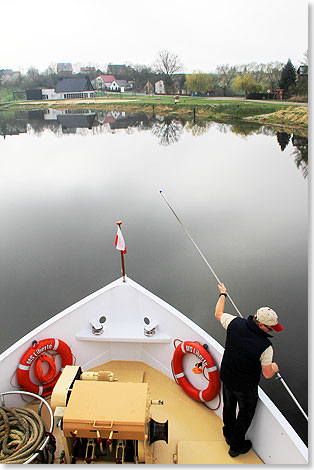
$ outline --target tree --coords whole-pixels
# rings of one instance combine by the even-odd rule
[[[186,86],[189,91],[204,94],[213,90],[213,82],[211,77],[210,74],[208,74],[200,72],[195,72],[192,74],[186,75]]]
[[[151,67],[145,65],[137,64],[136,65],[132,65],[134,72],[134,79],[135,81],[134,86],[134,90],[137,91],[143,91],[146,84],[149,82],[153,84],[157,81],[161,79],[162,79],[162,75],[160,75],[154,72]]]
[[[258,92],[263,90],[263,86],[259,83],[256,82],[253,78],[251,74],[247,73],[238,76],[232,81],[234,88],[240,91],[244,91],[245,94]]]
[[[297,76],[297,74],[295,68],[292,63],[290,59],[289,58],[287,63],[283,68],[281,74],[281,76],[279,82],[279,87],[285,90],[286,91],[288,91],[289,87],[296,84]]]
[[[155,72],[159,74],[162,74],[162,78],[164,81],[167,94],[174,92],[173,76],[179,72],[183,69],[182,63],[181,63],[177,54],[164,50],[162,51],[160,51],[156,62],[154,66]]]
[[[217,82],[218,87],[222,88],[223,92],[223,96],[226,96],[227,92],[231,87],[233,79],[237,76],[238,72],[237,67],[235,66],[230,66],[227,64],[223,65],[217,66],[216,71],[218,75]]]
[[[157,61],[155,65],[156,72],[170,76],[177,73],[182,71],[183,69],[182,63],[179,59],[178,55],[169,51],[165,50],[158,52],[158,54]]]
[[[300,63],[303,65],[308,65],[308,48],[304,53],[303,61]]]
[[[261,83],[265,75],[265,71],[266,65],[262,63],[260,64],[255,63],[257,62],[251,62],[253,63],[246,64],[244,67],[245,72],[249,73],[252,77],[257,83]]]
[[[25,84],[27,88],[37,88],[41,86],[42,86],[43,80],[43,76],[39,73],[38,69],[32,66],[27,70],[27,72],[25,78]]]
[[[264,80],[266,87],[273,91],[278,87],[279,80],[280,80],[281,73],[282,67],[283,69],[284,64],[279,62],[271,62],[266,64],[265,71],[265,78]]]

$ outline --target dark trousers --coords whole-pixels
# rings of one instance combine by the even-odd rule
[[[245,439],[245,435],[253,419],[258,399],[258,389],[257,387],[249,389],[245,391],[238,391],[227,388],[223,383],[223,398],[224,402],[223,413],[223,423],[224,421],[223,433],[226,439],[230,440],[230,448],[237,451],[243,447]],[[238,415],[236,411],[237,403],[239,407]]]

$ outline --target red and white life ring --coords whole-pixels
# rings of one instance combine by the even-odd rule
[[[173,357],[173,371],[175,379],[187,394],[194,399],[201,402],[207,402],[213,400],[219,392],[220,388],[220,381],[218,368],[210,354],[203,346],[195,342],[185,341],[176,347]],[[194,354],[200,363],[201,361],[203,366],[207,371],[209,380],[207,388],[203,390],[200,390],[194,387],[187,379],[183,369],[183,358],[187,354]]]
[[[49,338],[35,343],[25,352],[21,359],[17,369],[17,380],[22,390],[31,392],[44,397],[51,394],[54,387],[62,372],[63,368],[67,365],[73,365],[73,356],[70,348],[64,341],[54,338]],[[50,374],[46,374],[46,377],[50,375],[49,382],[43,383],[40,385],[33,383],[30,377],[30,371],[31,367],[36,361],[41,356],[45,357],[45,353],[53,352],[54,351],[60,354],[62,359],[62,365],[57,375],[56,373]]]

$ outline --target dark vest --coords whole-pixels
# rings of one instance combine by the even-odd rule
[[[221,365],[220,374],[221,379],[227,387],[236,390],[246,390],[257,386],[260,380],[261,370],[260,355],[272,344],[268,338],[271,336],[261,330],[253,321],[253,317],[249,315],[248,319],[238,318],[232,320],[227,329],[227,335],[225,349]]]

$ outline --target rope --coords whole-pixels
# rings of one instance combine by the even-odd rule
[[[39,356],[35,362],[34,367],[34,373],[37,380],[42,384],[47,384],[54,380],[56,376],[56,370],[55,359],[53,355],[52,357],[49,355],[44,353],[40,356]],[[44,375],[42,364],[43,362],[47,362],[49,367],[48,372]]]
[[[30,409],[20,408],[16,407],[10,408],[4,406],[0,408],[0,464],[22,464],[32,456],[43,443],[46,437],[45,432],[45,426],[40,416],[34,411]]]
[[[213,411],[217,410],[220,406],[221,402],[221,395],[219,391],[218,395],[219,401],[218,399],[218,404],[216,408],[213,408],[209,407],[206,403],[202,403],[204,404],[206,408],[211,409],[209,410]]]

